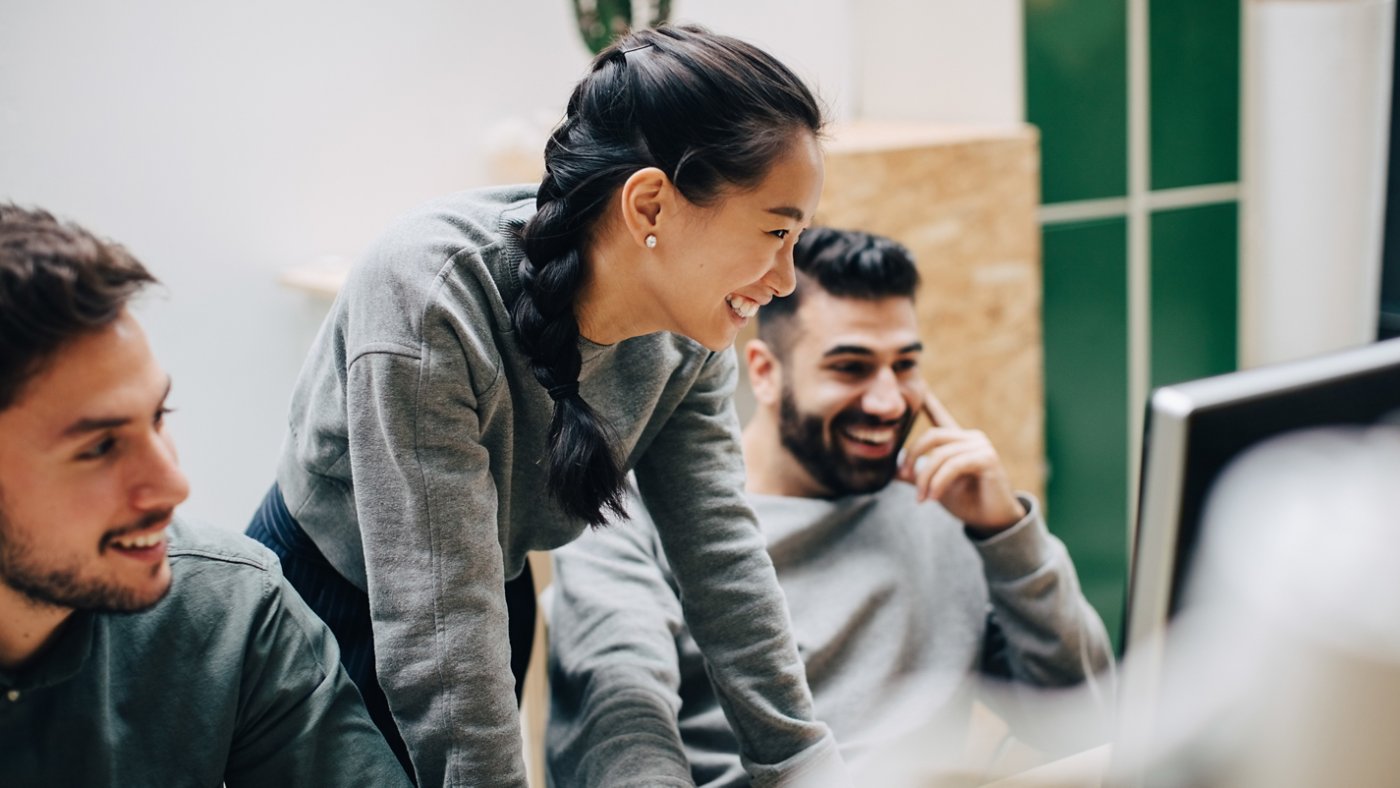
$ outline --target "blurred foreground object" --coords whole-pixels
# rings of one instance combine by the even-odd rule
[[[1150,725],[1129,725],[1114,754],[1113,785],[1188,786],[1368,786],[1393,784],[1400,771],[1400,749],[1394,746],[1394,732],[1400,728],[1400,574],[1393,570],[1400,543],[1393,512],[1394,480],[1400,465],[1400,426],[1386,422],[1377,426],[1307,429],[1271,439],[1242,454],[1220,477],[1205,507],[1200,558],[1190,578],[1184,610],[1171,622],[1159,698],[1150,708],[1124,707],[1128,720],[1150,718]],[[1136,668],[1131,652],[1123,669],[1128,676]]]

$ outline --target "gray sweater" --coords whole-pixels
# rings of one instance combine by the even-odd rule
[[[420,785],[525,786],[519,719],[513,690],[503,582],[520,574],[528,551],[552,549],[578,538],[585,525],[565,515],[548,493],[544,456],[553,403],[531,373],[511,326],[510,307],[520,292],[517,269],[523,254],[514,233],[534,212],[534,187],[509,187],[456,194],[428,204],[395,222],[350,274],[310,352],[293,394],[289,433],[276,477],[292,514],[339,572],[369,594],[378,676],[412,757]],[[741,730],[746,756],[774,770],[793,759],[840,760],[827,727],[813,721],[810,697],[770,559],[742,489],[744,475],[732,398],[738,372],[733,352],[712,353],[683,337],[660,332],[602,347],[582,340],[581,395],[613,426],[626,467],[634,469],[685,598],[685,614]]]
[[[961,524],[937,503],[918,504],[911,485],[896,482],[877,493],[830,500],[751,495],[790,608],[819,716],[831,725],[847,762],[854,762],[937,721],[940,731],[967,731],[978,671],[993,670],[1024,686],[1057,687],[1078,684],[1112,668],[1110,644],[1102,622],[1083,597],[1065,547],[1046,530],[1035,500],[1021,496],[1029,514],[1020,523],[986,540],[970,540]],[[547,739],[550,777],[556,786],[610,786],[619,772],[666,776],[650,784],[748,785],[735,740],[678,604],[682,595],[656,534],[638,512],[637,521],[555,551],[556,575],[550,611],[550,670],[552,705]],[[916,747],[932,762],[931,749],[949,745],[926,737]],[[617,754],[611,762],[600,762],[597,753]]]

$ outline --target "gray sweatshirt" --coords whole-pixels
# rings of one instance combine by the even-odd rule
[[[967,731],[979,671],[991,670],[1024,686],[1059,687],[1111,679],[1111,645],[1100,619],[1083,596],[1066,550],[1046,529],[1035,500],[1021,496],[1029,515],[1018,524],[983,541],[967,537],[962,524],[936,503],[917,504],[912,485],[896,482],[877,493],[831,500],[751,495],[790,608],[819,716],[831,725],[847,762],[888,755],[889,743],[938,723],[940,731]],[[747,786],[735,738],[680,609],[682,595],[656,534],[638,512],[635,521],[556,551],[550,618],[551,719],[547,730],[548,771],[555,786],[610,786],[619,773],[660,775],[655,785]],[[930,750],[949,743],[924,739],[915,746],[932,761]],[[1108,710],[1106,695],[1095,711]]]
[[[434,201],[395,222],[350,275],[310,351],[292,397],[290,431],[276,476],[290,511],[338,571],[369,594],[378,677],[410,752],[420,785],[525,786],[520,727],[511,674],[503,582],[520,574],[528,551],[552,549],[578,538],[585,525],[565,515],[548,493],[544,456],[553,403],[534,378],[516,340],[509,311],[520,290],[517,269],[523,253],[514,235],[535,210],[533,186],[464,192]],[[581,395],[613,426],[626,467],[634,469],[685,598],[684,613],[719,682],[721,695],[737,721],[745,754],[764,769],[781,769],[790,759],[840,762],[829,730],[813,720],[809,691],[770,560],[742,489],[744,475],[732,398],[738,372],[732,350],[714,354],[686,338],[659,332],[605,347],[582,341]]]

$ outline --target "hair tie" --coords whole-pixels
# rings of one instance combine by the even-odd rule
[[[554,386],[548,388],[547,392],[551,399],[557,402],[567,398],[578,395],[579,383],[575,381]]]

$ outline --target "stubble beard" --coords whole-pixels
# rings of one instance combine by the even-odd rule
[[[38,607],[105,612],[138,612],[154,606],[170,591],[169,583],[155,595],[102,580],[82,577],[81,567],[74,565],[44,566],[32,545],[26,543],[6,515],[2,495],[0,493],[0,583],[17,592]],[[158,575],[166,563],[162,561],[151,568],[151,577]],[[157,521],[167,515],[162,515],[150,519]]]

